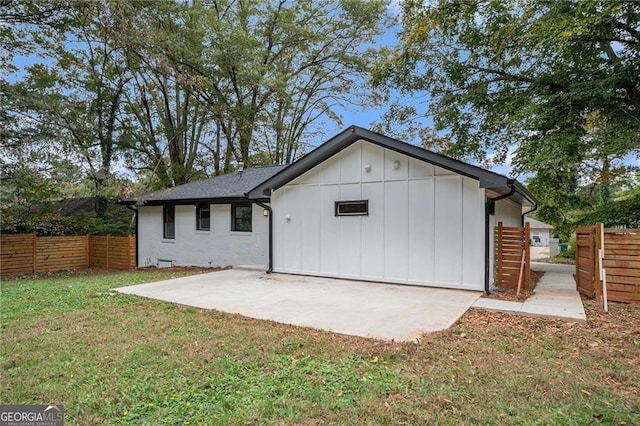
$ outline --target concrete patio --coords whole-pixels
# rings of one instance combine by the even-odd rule
[[[326,330],[343,334],[399,341],[412,341],[424,334],[449,328],[481,296],[479,292],[365,282],[282,274],[267,274],[263,272],[233,269],[152,283],[119,288],[117,292],[202,308],[240,314],[249,317]]]
[[[470,308],[581,321],[586,321],[586,315],[572,276],[574,266],[533,263],[531,269],[546,272],[531,297],[524,302],[516,302],[485,298],[478,292],[344,280],[284,274],[267,274],[261,271],[232,269],[115,289],[120,293],[156,299],[188,306],[240,314],[248,317],[326,330],[343,334],[399,341],[411,341],[426,333],[447,329]]]

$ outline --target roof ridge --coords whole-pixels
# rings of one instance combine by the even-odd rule
[[[247,170],[255,168],[264,168],[281,167],[285,167],[289,165],[290,164],[276,164],[272,165],[253,165],[243,170]]]

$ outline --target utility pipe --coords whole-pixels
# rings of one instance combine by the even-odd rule
[[[257,205],[268,211],[269,219],[269,232],[268,247],[269,255],[268,253],[269,258],[268,263],[269,261],[268,268],[266,272],[268,274],[273,273],[273,213],[272,208],[268,205],[256,200],[255,203]]]

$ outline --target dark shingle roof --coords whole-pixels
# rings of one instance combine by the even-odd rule
[[[246,198],[245,194],[277,173],[287,167],[287,165],[279,165],[277,166],[257,166],[240,171],[190,183],[145,194],[138,197],[121,200],[125,204],[134,204],[141,202],[152,204],[160,204],[164,202],[183,202],[199,200],[231,199]]]

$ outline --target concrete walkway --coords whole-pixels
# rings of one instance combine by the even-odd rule
[[[585,321],[586,317],[580,295],[576,290],[576,286],[573,276],[576,268],[572,265],[565,265],[531,262],[531,270],[546,272],[535,288],[534,294],[524,302],[507,301],[485,298],[480,298],[471,306],[474,308],[536,316]]]
[[[267,274],[257,271],[233,269],[152,283],[131,286],[115,289],[121,293],[135,295],[196,307],[240,314],[248,317],[327,330],[343,334],[399,341],[409,341],[418,338],[423,334],[446,329],[459,319],[480,296],[480,292],[375,283],[282,274]]]
[[[534,262],[538,259],[542,259],[549,258],[549,247],[545,246],[532,246],[530,249],[530,254],[532,262]]]

